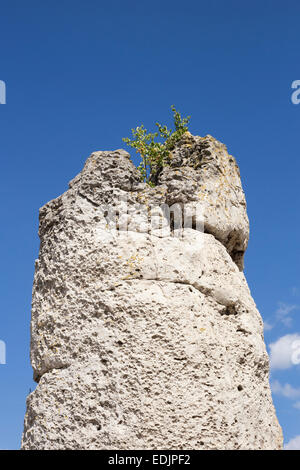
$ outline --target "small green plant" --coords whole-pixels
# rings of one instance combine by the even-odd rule
[[[127,138],[123,138],[124,142],[131,147],[136,149],[136,151],[140,156],[140,162],[138,169],[141,175],[141,180],[146,182],[151,186],[155,185],[156,178],[161,168],[167,164],[170,151],[172,151],[177,143],[185,132],[188,131],[188,124],[190,120],[190,116],[183,118],[178,110],[176,110],[174,106],[171,106],[173,117],[175,130],[170,129],[158,123],[156,123],[158,130],[153,133],[148,133],[147,129],[142,125],[132,130],[133,139]]]

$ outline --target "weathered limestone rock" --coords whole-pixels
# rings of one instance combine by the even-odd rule
[[[155,189],[139,181],[139,173],[124,150],[92,153],[83,170],[71,183],[68,191],[42,208],[40,212],[40,232],[41,244],[34,283],[31,331],[31,360],[38,387],[28,397],[22,448],[27,449],[276,449],[282,448],[282,435],[273,407],[268,379],[269,365],[264,343],[262,320],[249,291],[242,269],[249,231],[245,200],[236,163],[227,153],[225,146],[209,136],[202,138],[187,133],[170,156],[170,164],[160,172]],[[182,230],[183,220],[190,223]],[[173,211],[169,214],[168,207],[174,204]]]

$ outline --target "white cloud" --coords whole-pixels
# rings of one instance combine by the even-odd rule
[[[269,344],[270,352],[270,364],[272,369],[287,369],[291,367],[297,363],[293,359],[295,352],[295,345],[297,341],[300,341],[300,335],[296,333],[297,334],[290,334],[280,337],[276,342]]]
[[[283,385],[281,385],[279,381],[275,380],[277,381],[272,382],[271,385],[272,392],[276,394],[284,396],[284,397],[294,399],[300,397],[300,388],[295,388],[291,386],[291,385],[287,383]]]
[[[295,403],[294,402],[293,407],[300,410],[300,401],[299,401]]]
[[[291,314],[295,311],[300,309],[300,306],[295,304],[289,304],[282,302],[278,302],[278,307],[276,311],[275,312],[275,318],[272,323],[266,320],[264,322],[264,329],[265,331],[269,331],[274,328],[275,325],[280,322],[284,324],[287,328],[292,326],[292,318]]]
[[[284,445],[284,450],[300,450],[300,434],[289,441],[288,443]]]
[[[274,326],[275,325],[273,325],[267,321],[264,321],[264,330],[267,331],[271,330]]]
[[[299,306],[294,304],[288,304],[283,302],[279,302],[278,305],[279,305],[277,310],[276,311],[276,316],[278,320],[282,322],[285,326],[290,327],[292,323],[292,318],[290,314],[295,311],[299,309]]]

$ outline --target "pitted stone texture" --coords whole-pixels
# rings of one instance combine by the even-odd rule
[[[179,179],[172,176],[174,162],[159,175],[161,185],[151,188],[140,182],[138,173],[125,151],[119,150],[114,152],[95,152],[88,160],[81,174],[72,181],[68,191],[42,208],[40,214],[41,247],[35,273],[31,329],[31,360],[38,386],[28,397],[22,448],[27,449],[274,449],[282,447],[282,436],[273,407],[268,380],[269,366],[262,333],[262,321],[250,293],[244,276],[233,259],[233,253],[223,235],[235,231],[240,248],[247,238],[247,219],[239,178],[224,188],[224,201],[220,205],[220,212],[210,215],[210,234],[188,228],[182,234],[179,229],[170,230],[170,223],[157,205],[164,203],[194,204],[194,196],[185,195],[185,184],[178,190]],[[207,185],[212,189],[217,177],[220,157],[214,154],[207,170]],[[192,145],[202,139],[187,135],[173,153],[174,161],[182,155],[187,141]],[[148,208],[153,205],[163,228],[150,227]],[[230,198],[234,187],[240,196],[240,205],[231,211]],[[192,184],[195,173],[182,159],[182,172],[190,171]],[[220,222],[227,207],[229,215],[222,228]],[[125,198],[128,205],[128,213],[122,213]],[[212,208],[213,200],[209,200],[206,206]],[[189,164],[194,160],[188,154]]]
[[[244,253],[247,247],[249,235],[249,223],[247,215],[245,198],[241,183],[239,169],[233,156],[228,154],[226,146],[209,135],[204,138],[191,135],[188,131],[170,156],[170,166],[165,166],[159,177],[158,182],[167,186],[167,201],[170,205],[176,202],[181,202],[185,204],[200,202],[203,208],[205,232],[213,234],[227,249],[238,266],[242,271]]]

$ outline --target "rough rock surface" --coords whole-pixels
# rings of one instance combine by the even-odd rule
[[[38,388],[28,396],[22,449],[278,449],[282,447],[282,433],[275,414],[269,386],[269,363],[264,343],[262,320],[249,291],[242,269],[249,231],[245,200],[235,159],[228,154],[225,146],[210,136],[202,138],[186,133],[170,156],[170,164],[160,172],[155,189],[141,182],[138,172],[126,151],[95,152],[88,159],[83,170],[71,183],[68,191],[42,208],[40,212],[40,231],[41,245],[35,273],[31,329],[31,359]],[[182,213],[191,225],[182,230]],[[171,216],[166,208],[174,204]]]

